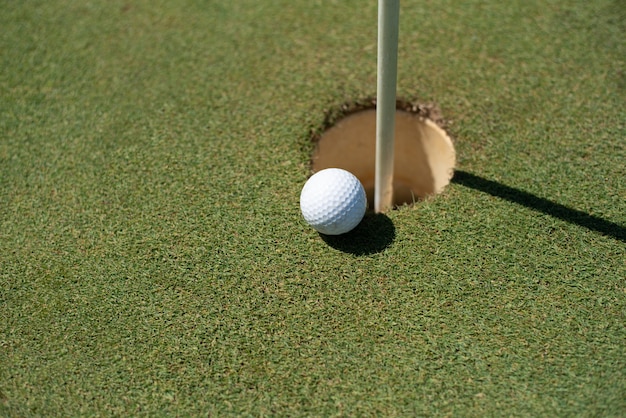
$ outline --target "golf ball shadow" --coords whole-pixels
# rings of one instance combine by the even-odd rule
[[[378,214],[367,212],[360,223],[354,229],[347,233],[340,235],[327,235],[320,233],[320,237],[330,246],[335,249],[343,252],[358,255],[367,255],[381,252],[390,246],[394,241],[396,236],[395,227],[390,218],[383,214]]]

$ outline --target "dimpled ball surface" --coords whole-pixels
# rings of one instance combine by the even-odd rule
[[[329,168],[317,172],[305,183],[300,196],[300,205],[302,214],[308,224],[320,233],[328,235],[338,235],[348,232],[356,227],[362,219],[365,213],[367,205],[366,195],[363,186],[356,176],[346,170],[335,168]]]

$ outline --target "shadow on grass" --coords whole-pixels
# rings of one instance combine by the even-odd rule
[[[595,231],[607,236],[626,242],[626,227],[620,225],[581,211],[567,207],[558,203],[545,199],[515,188],[462,171],[456,171],[452,180],[453,183],[459,184],[526,207],[562,220],[574,224],[584,227],[590,230]]]
[[[380,252],[391,245],[395,239],[395,228],[392,221],[386,215],[382,214],[367,213],[360,224],[353,230],[345,234],[335,236],[329,235],[319,234],[324,241],[330,246],[340,251],[357,255],[366,255]]]

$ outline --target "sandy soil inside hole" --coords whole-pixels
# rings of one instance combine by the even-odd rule
[[[456,159],[453,143],[444,130],[428,118],[402,110],[397,110],[395,122],[394,187],[394,205],[411,204],[430,195],[438,194],[448,185],[453,175]],[[369,209],[373,207],[375,168],[376,128],[376,109],[368,109],[356,112],[340,119],[320,136],[312,158],[312,168],[314,172],[327,168],[337,167],[348,170],[360,179],[367,193]]]

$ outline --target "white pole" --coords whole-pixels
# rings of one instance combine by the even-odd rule
[[[399,0],[378,0],[378,42],[376,128],[376,147],[375,190],[374,202],[376,213],[382,213],[391,208],[393,196],[393,176],[394,142],[396,102],[397,64],[399,21]]]

